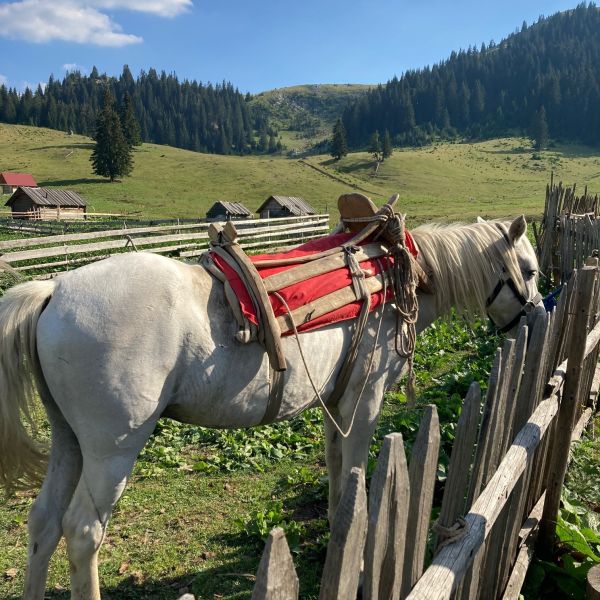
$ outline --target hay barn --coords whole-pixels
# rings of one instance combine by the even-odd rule
[[[316,211],[301,197],[276,196],[270,196],[257,210],[261,218],[278,218],[294,216],[300,216],[315,215]]]
[[[252,214],[249,209],[245,207],[241,202],[216,201],[213,205],[207,212],[206,215],[207,220],[236,220],[250,218]]]
[[[13,194],[19,186],[37,187],[37,183],[31,174],[25,173],[1,172],[0,175],[0,186],[2,194]]]
[[[71,219],[86,219],[86,203],[77,193],[67,190],[60,190],[35,187],[19,186],[5,205],[11,207],[13,218],[42,220]]]

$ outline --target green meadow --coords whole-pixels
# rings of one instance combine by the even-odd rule
[[[240,201],[254,211],[270,194],[301,196],[320,211],[335,211],[336,198],[343,192],[359,191],[370,196],[379,204],[396,192],[400,193],[400,210],[408,214],[408,222],[470,220],[477,216],[506,217],[522,213],[538,217],[543,210],[545,186],[552,175],[567,184],[589,185],[591,191],[600,191],[600,151],[581,145],[558,145],[536,156],[526,138],[507,138],[474,143],[440,143],[417,149],[398,149],[380,167],[375,176],[373,158],[366,152],[352,153],[338,162],[325,155],[300,159],[281,156],[226,156],[203,154],[152,144],[144,144],[134,153],[135,167],[132,175],[112,184],[92,173],[89,157],[94,143],[90,138],[45,129],[0,124],[0,171],[23,171],[32,173],[40,185],[75,190],[87,200],[89,211],[128,214],[132,216],[198,218],[217,200]]]

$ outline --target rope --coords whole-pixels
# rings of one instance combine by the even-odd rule
[[[441,538],[445,538],[442,542],[437,545],[436,553],[444,547],[461,539],[468,533],[469,529],[468,523],[466,521],[463,517],[458,517],[455,523],[449,527],[442,526],[437,520],[433,525],[432,530]]]
[[[370,374],[378,341],[385,310],[385,300],[387,292],[387,279],[384,274],[383,279],[383,302],[381,306],[381,315],[378,324],[372,350],[370,354],[367,372],[360,391],[356,399],[348,429],[344,432],[328,408],[315,384],[306,361],[299,337],[298,331],[291,311],[285,299],[277,292],[273,293],[279,300],[285,308],[292,324],[293,330],[305,371],[315,394],[323,410],[343,439],[347,439],[352,430],[360,401]]]

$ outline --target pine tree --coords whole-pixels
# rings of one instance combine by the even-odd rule
[[[347,141],[345,128],[341,119],[338,118],[334,126],[330,152],[331,156],[338,160],[347,155],[348,151]]]
[[[548,126],[546,118],[546,114],[544,106],[541,106],[535,115],[532,127],[532,135],[534,143],[534,148],[539,151],[545,148],[548,143]]]
[[[382,147],[382,160],[391,156],[393,151],[390,134],[386,128],[384,135]]]
[[[371,136],[369,144],[368,150],[373,156],[376,160],[380,160],[381,146],[379,131],[376,130]]]
[[[90,159],[92,163],[94,172],[98,175],[109,178],[112,183],[118,177],[130,174],[133,167],[132,160],[132,151],[127,142],[123,133],[118,115],[115,109],[113,96],[107,86],[104,95],[103,106],[96,120],[95,146]]]
[[[130,147],[141,145],[141,137],[139,124],[135,116],[133,106],[129,94],[125,92],[119,115],[122,130],[127,142]]]

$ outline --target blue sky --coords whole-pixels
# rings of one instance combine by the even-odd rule
[[[19,89],[46,81],[51,73],[61,79],[69,68],[88,73],[94,65],[102,72],[118,76],[126,63],[135,75],[151,67],[175,73],[180,77],[207,82],[230,81],[242,91],[258,92],[279,87],[308,83],[382,83],[408,69],[421,67],[445,59],[452,50],[501,39],[519,28],[524,20],[531,24],[540,16],[575,7],[577,0],[420,0],[293,0],[222,0],[210,2],[201,0],[0,0],[0,82]]]

